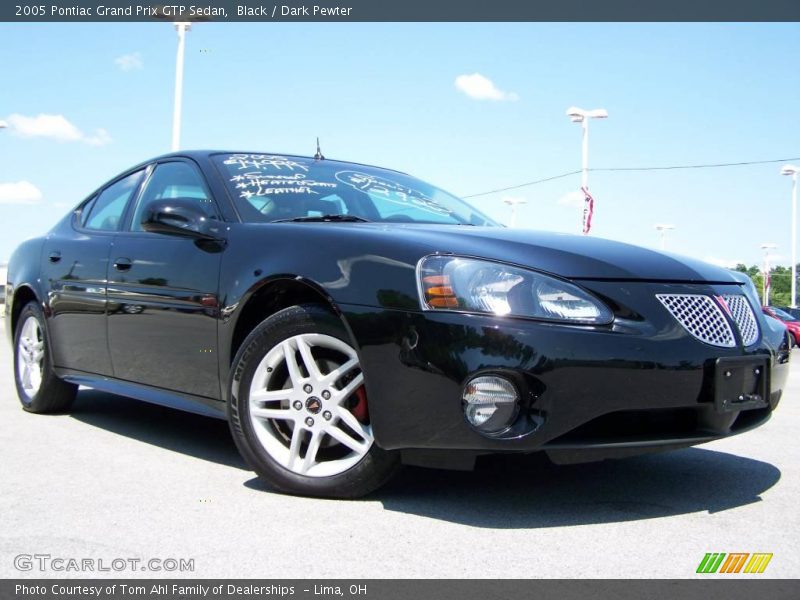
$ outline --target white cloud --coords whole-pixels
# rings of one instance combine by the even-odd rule
[[[98,128],[93,136],[85,136],[81,139],[84,143],[95,146],[100,146],[105,145],[111,142],[111,138],[106,129]]]
[[[12,114],[8,119],[11,129],[17,134],[23,137],[49,137],[61,141],[77,141],[81,139],[82,134],[78,128],[61,115],[56,115],[40,114],[35,117],[29,117],[18,114]]]
[[[8,183],[0,183],[0,204],[35,204],[40,202],[42,198],[42,193],[36,186],[25,180],[21,181]]]
[[[571,207],[580,208],[584,207],[585,198],[584,194],[580,191],[573,191],[565,194],[560,197],[557,202],[560,205]]]
[[[81,142],[91,145],[100,146],[110,142],[111,138],[105,129],[97,129],[92,136],[84,133],[62,115],[40,114],[34,117],[30,117],[14,113],[7,118],[10,130],[20,137],[41,137],[50,138],[60,142]]]
[[[114,62],[120,70],[124,71],[141,70],[144,66],[141,54],[138,52],[132,52],[134,53],[125,54],[116,58]]]
[[[491,80],[484,76],[478,73],[458,75],[455,80],[455,87],[471,98],[478,100],[509,101],[515,101],[520,98],[516,93],[503,91],[497,88]]]

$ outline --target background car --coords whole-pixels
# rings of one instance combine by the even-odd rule
[[[401,463],[467,469],[483,454],[544,451],[556,462],[589,461],[688,446],[746,431],[769,420],[782,395],[790,357],[784,326],[761,314],[755,289],[748,277],[703,263],[597,238],[507,229],[448,193],[400,172],[338,161],[271,154],[197,151],[164,155],[131,168],[95,190],[46,235],[22,243],[9,261],[6,322],[14,347],[15,382],[23,408],[34,413],[68,410],[79,384],[228,420],[235,443],[250,466],[277,490],[321,496],[360,497],[384,484]]]
[[[787,313],[793,317],[797,320],[800,320],[800,307],[793,308],[788,306],[778,306],[774,307],[782,311]]]
[[[782,322],[787,328],[792,337],[792,341],[795,346],[800,345],[800,321],[791,314],[780,308],[772,306],[764,306],[762,309],[764,313]]]

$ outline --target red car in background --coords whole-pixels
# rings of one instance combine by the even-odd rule
[[[765,314],[774,318],[782,322],[786,326],[792,337],[793,342],[795,346],[800,345],[800,320],[783,310],[779,308],[771,306],[762,306],[762,310]]]

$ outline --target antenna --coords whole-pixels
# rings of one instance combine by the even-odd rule
[[[321,152],[319,139],[318,137],[316,138],[317,142],[317,148],[315,156],[314,154],[314,159],[317,160],[325,160],[324,156]]]

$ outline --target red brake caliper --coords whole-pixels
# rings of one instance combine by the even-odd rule
[[[351,411],[359,422],[365,423],[369,420],[365,387],[363,385],[354,392],[357,400]]]

